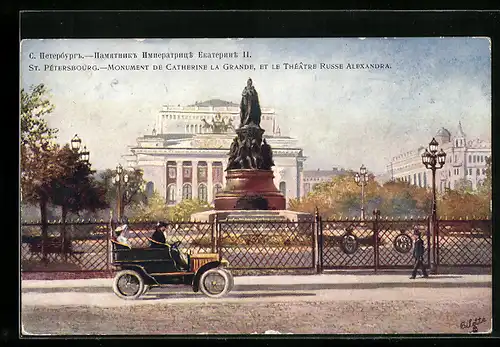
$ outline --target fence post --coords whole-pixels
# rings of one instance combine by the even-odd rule
[[[212,225],[211,234],[211,251],[212,253],[216,253],[217,251],[217,233],[218,217],[215,213]]]
[[[321,273],[319,258],[319,231],[320,227],[319,214],[317,208],[315,211],[313,226],[312,235],[313,233],[313,265],[315,268],[316,273]]]
[[[62,243],[61,247],[61,251],[63,255],[64,261],[64,263],[67,263],[68,259],[67,260],[69,250],[69,246],[68,248],[66,244],[67,243],[66,236],[66,222],[65,218],[63,218],[61,228],[61,239]]]
[[[429,217],[427,219],[427,229],[426,233],[427,239],[427,263],[429,267],[429,270],[431,270],[431,260],[432,246],[431,238],[432,236],[430,230],[430,225],[431,221]]]
[[[379,224],[380,212],[377,208],[372,212],[375,217],[373,224],[374,250],[374,271],[376,272],[378,271],[379,257]]]
[[[436,256],[435,263],[435,274],[438,274],[439,262],[439,221],[436,217],[434,225],[435,231],[435,258]]]
[[[109,231],[108,229],[107,238],[107,258],[106,256],[107,262],[106,267],[109,272],[111,273],[111,266],[113,254],[111,245],[110,245],[113,233],[113,212],[114,211],[110,210]]]

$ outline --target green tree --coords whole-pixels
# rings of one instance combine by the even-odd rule
[[[36,86],[32,86],[28,92],[22,89],[20,93],[20,110],[21,114],[20,125],[21,165],[21,202],[36,204],[39,206],[42,226],[42,236],[44,240],[47,238],[47,204],[49,203],[51,182],[62,173],[63,169],[57,164],[56,147],[54,140],[56,137],[57,129],[49,128],[45,117],[51,113],[54,108],[49,99],[47,89],[42,83]],[[43,254],[45,260],[45,253],[42,247]]]
[[[173,221],[188,221],[193,213],[195,213],[210,210],[214,208],[207,202],[196,199],[185,199],[179,203],[174,206],[168,208],[168,220]]]
[[[471,194],[473,193],[472,182],[464,178],[460,178],[455,184],[454,190],[462,194]]]
[[[69,144],[57,150],[57,161],[62,169],[62,174],[54,178],[51,183],[51,190],[50,192],[52,205],[61,206],[61,213],[62,221],[65,223],[68,211],[78,214],[79,211],[86,210],[94,212],[98,209],[103,209],[108,207],[105,197],[105,187],[94,179],[90,164],[83,162],[78,153],[69,148]]]
[[[429,191],[424,188],[410,185],[406,182],[392,181],[380,186],[373,175],[369,175],[367,184],[364,188],[364,203],[365,217],[371,216],[371,211],[378,208],[384,216],[405,216],[412,215],[416,216],[427,215],[430,211],[432,197]],[[316,206],[321,214],[325,218],[341,216],[359,217],[361,205],[361,188],[354,181],[354,172],[348,172],[333,178],[329,181],[318,184],[306,197],[290,200],[289,205],[292,210],[314,213]]]
[[[143,201],[137,204],[133,205],[130,210],[131,217],[138,219],[147,220],[153,221],[154,220],[160,221],[169,219],[169,211],[166,204],[165,199],[162,198],[159,193],[155,190],[150,198],[147,199],[147,203]]]

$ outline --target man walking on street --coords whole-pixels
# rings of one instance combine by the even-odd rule
[[[428,277],[423,261],[423,257],[425,249],[424,247],[424,243],[421,237],[421,233],[417,230],[415,230],[415,234],[417,237],[414,247],[413,255],[415,259],[415,264],[413,270],[412,275],[409,279],[415,279],[418,269],[421,268],[424,279]]]

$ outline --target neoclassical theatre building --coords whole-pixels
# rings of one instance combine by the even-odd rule
[[[436,171],[436,187],[437,191],[442,192],[446,188],[454,189],[459,180],[466,179],[474,191],[483,182],[486,177],[486,157],[491,157],[491,143],[480,139],[469,139],[464,131],[460,121],[457,130],[455,134],[444,128],[439,129],[435,136],[436,141],[446,154],[446,162],[444,166]],[[392,158],[391,163],[387,166],[388,178],[403,180],[411,184],[423,187],[431,187],[432,183],[432,175],[431,171],[425,168],[422,163],[421,156],[427,146],[421,146],[418,148],[401,154]]]
[[[146,189],[149,194],[155,190],[164,197],[169,205],[175,205],[184,199],[197,198],[212,203],[217,192],[221,191],[225,185],[225,172],[230,144],[236,135],[234,128],[239,126],[239,104],[215,99],[186,106],[175,106],[165,105],[159,113],[152,133],[138,138],[135,146],[129,146],[129,153],[124,156],[128,167],[142,169],[147,182]],[[270,108],[261,108],[262,114],[261,127],[265,130],[264,137],[272,148],[275,165],[274,169],[274,182],[287,199],[301,197],[302,191],[304,155],[302,149],[298,147],[296,139],[281,135],[274,110]]]

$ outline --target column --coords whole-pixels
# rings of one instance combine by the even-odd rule
[[[213,203],[212,202],[215,197],[213,195],[213,186],[214,188],[213,182],[212,161],[207,161],[207,199],[209,203]]]
[[[177,161],[176,164],[177,169],[176,182],[176,203],[179,203],[182,199],[182,182],[183,178],[182,161]]]
[[[192,163],[192,198],[194,199],[198,198],[198,161],[193,160]]]

